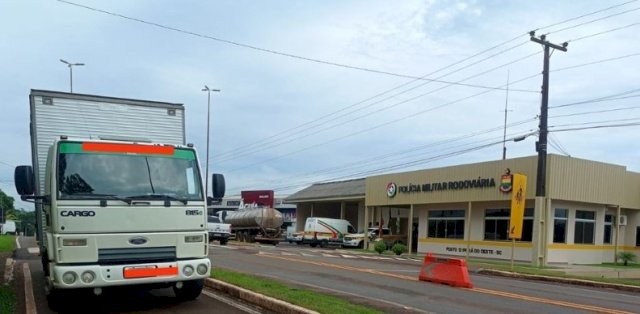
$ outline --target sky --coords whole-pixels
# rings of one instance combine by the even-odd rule
[[[3,144],[0,153],[0,189],[16,199],[16,208],[32,209],[32,204],[20,201],[13,184],[13,167],[31,163],[29,128],[29,94],[31,89],[70,92],[69,68],[59,59],[86,65],[73,67],[73,89],[75,93],[178,103],[185,106],[187,142],[197,146],[201,161],[206,160],[207,94],[201,90],[206,85],[222,92],[211,94],[209,173],[224,173],[228,195],[238,195],[241,190],[274,190],[277,196],[286,196],[315,183],[502,159],[503,145],[508,159],[535,155],[540,110],[543,60],[543,46],[530,40],[530,31],[556,45],[568,42],[567,51],[553,50],[550,59],[549,115],[549,153],[626,166],[629,171],[640,172],[640,143],[637,136],[640,123],[640,72],[637,65],[640,59],[640,1],[615,1],[413,1],[287,1],[39,0],[0,0],[0,134]]]

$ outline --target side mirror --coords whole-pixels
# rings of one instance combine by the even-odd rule
[[[212,183],[211,185],[212,195],[214,199],[220,199],[224,197],[225,191],[225,180],[223,175],[221,174],[213,174],[212,177]]]
[[[24,165],[15,168],[14,175],[14,180],[17,193],[22,196],[25,195],[33,195],[35,191],[35,180],[32,166]]]

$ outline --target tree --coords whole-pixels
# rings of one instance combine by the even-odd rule
[[[4,216],[6,220],[16,220],[16,211],[14,205],[14,198],[5,194],[0,188],[0,209],[4,212]]]
[[[36,222],[35,211],[27,211],[23,209],[16,210],[16,227],[27,236],[34,235],[36,231],[35,228]]]

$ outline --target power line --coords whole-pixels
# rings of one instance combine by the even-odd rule
[[[594,126],[582,127],[570,128],[562,129],[550,130],[550,132],[564,132],[569,131],[586,130],[590,129],[611,128],[623,127],[636,126],[640,126],[640,122],[635,122],[633,123],[622,123],[618,124],[602,125]]]
[[[0,164],[13,168],[15,168],[15,166],[5,162],[1,161],[0,160]]]
[[[377,174],[396,169],[423,164],[433,161],[463,154],[469,152],[500,144],[503,142],[501,141],[496,141],[494,142],[480,145],[455,151],[456,152],[446,152],[432,157],[415,160],[378,168],[374,169],[365,170],[337,177],[333,177],[329,179],[321,180],[321,182],[327,182],[356,177],[361,176]],[[633,123],[626,123],[603,125],[592,126],[551,130],[548,132],[557,132],[581,130],[618,127],[635,126],[639,126],[640,122]],[[309,181],[303,183],[292,185],[276,187],[274,190],[284,190],[309,185]],[[565,155],[570,155],[562,145],[552,138],[552,145]],[[575,124],[568,124],[564,126],[609,122],[632,120],[639,120],[637,119],[624,119],[622,120],[613,120]],[[508,141],[524,136],[532,135],[538,133],[534,131],[530,131],[530,132],[510,137]],[[554,128],[558,126],[550,126],[550,128]],[[458,146],[464,146],[469,144],[463,144]],[[284,180],[288,182],[290,180]],[[281,181],[285,179],[280,179]]]
[[[310,134],[303,135],[296,138],[290,139],[279,144],[289,143],[298,139],[310,136],[326,130],[332,129],[333,127],[358,120],[371,115],[387,110],[389,110],[400,105],[420,98],[446,88],[446,86],[413,97],[376,110],[357,117],[341,123],[330,126]],[[487,90],[450,102],[429,108],[425,110],[414,113],[399,119],[384,123],[338,138],[341,139],[366,132],[377,128],[397,122],[446,106],[468,99],[488,93],[493,90]],[[466,78],[464,80],[474,78],[491,72],[539,54],[541,52],[536,52],[529,55],[513,60],[509,62],[485,71]],[[525,80],[538,76],[540,74],[536,74],[531,76],[511,82],[510,85],[516,84]],[[240,156],[250,155],[258,151],[264,150],[269,148],[269,147],[262,149],[253,151],[238,155],[234,155],[234,159]],[[230,158],[217,160],[221,162],[229,159]],[[304,149],[296,152],[304,151],[308,149]],[[230,171],[240,170],[238,168]],[[506,84],[502,84],[501,86],[506,86]],[[329,141],[326,144],[334,141]],[[273,158],[268,161],[274,160]],[[311,147],[316,147],[315,145]]]
[[[199,37],[250,49],[297,59],[335,66],[376,73],[401,77],[410,78],[414,80],[426,80],[432,82],[439,82],[448,84],[459,85],[478,88],[491,88],[479,85],[458,83],[429,79],[425,76],[419,77],[406,75],[360,67],[307,57],[259,47],[238,42],[215,37],[157,23],[104,10],[63,0],[57,1],[67,4],[101,13],[160,28],[193,36]],[[629,1],[619,4],[610,6],[593,12],[569,19],[543,27],[548,28],[559,25],[588,16],[602,12],[631,3],[636,1]],[[554,31],[559,32],[568,29],[574,28],[615,16],[631,12],[638,9],[632,9],[626,11],[614,14]],[[522,91],[537,92],[535,91],[522,90]],[[511,91],[518,91],[513,89]]]
[[[640,22],[636,22],[628,25],[616,28],[615,28],[605,31],[600,32],[585,36],[581,37],[568,41],[569,42],[573,42],[589,38],[601,35],[612,32],[621,30],[635,26],[636,26],[640,25]]]
[[[559,142],[556,137],[552,134],[549,134],[549,144],[556,149],[566,156],[570,156],[570,155],[566,150]]]
[[[639,95],[635,95],[626,97],[619,97],[617,96],[622,96],[634,93],[640,91],[640,88],[635,88],[637,89],[633,89],[618,93],[612,94],[605,96],[587,100],[560,105],[555,106],[551,106],[549,107],[550,109],[555,108],[559,108],[578,105],[591,103],[603,101],[623,99],[636,97]]]
[[[442,89],[442,88],[396,103],[390,106],[347,121],[340,124],[335,124],[311,134],[303,135],[289,140],[285,142],[279,143],[279,145],[285,144],[301,138],[307,137],[332,128],[339,125],[357,120],[378,112],[390,109],[404,103],[414,100],[418,98]],[[640,89],[633,89],[628,91],[585,101],[555,106],[549,106],[549,109],[565,107],[580,104],[590,103],[608,100],[616,100],[612,97],[626,95],[635,92],[640,91]],[[632,56],[640,55],[640,53],[636,53],[634,54],[618,57],[604,59],[567,67],[568,68],[577,68],[599,63],[615,61]],[[524,59],[522,58],[497,67],[471,77],[475,77]],[[249,155],[256,152],[255,150],[251,152],[233,156],[235,157]],[[517,83],[537,76],[538,74],[516,81],[515,83]],[[623,99],[637,96],[630,96],[628,97],[621,97],[615,99]],[[368,128],[367,131],[372,130],[378,127]],[[537,53],[526,56],[525,58],[538,54]],[[481,95],[487,92],[482,92],[474,95]],[[364,132],[355,132],[357,133],[352,133],[353,135],[362,133]],[[223,159],[218,161],[221,162],[229,159]],[[424,113],[427,111],[422,111],[416,114]],[[381,125],[387,125],[391,123],[385,123]],[[262,151],[268,148],[266,148],[257,151]],[[464,80],[471,78],[470,76]],[[274,160],[273,158],[268,161]],[[331,141],[324,143],[330,143]]]
[[[383,155],[379,155],[368,159],[360,160],[341,166],[318,170],[307,174],[286,177],[266,182],[281,182],[283,179],[287,181],[298,178],[304,178],[319,174],[325,174],[343,171],[345,169],[355,169],[364,167],[372,163],[377,163],[384,162],[384,160],[392,157],[397,158],[408,153],[421,154],[420,150],[431,148],[444,144],[450,143],[464,139],[469,139],[476,136],[496,131],[503,128],[503,126],[498,126],[458,137],[407,149],[406,151],[395,152]],[[552,118],[579,115],[599,113],[623,110],[640,108],[640,107],[628,107],[624,108],[619,108],[604,110],[593,111],[564,115],[552,116]],[[562,145],[551,135],[551,144],[559,151],[566,155],[570,155]],[[507,127],[512,127],[536,120],[535,118],[520,121],[508,124]],[[403,158],[411,157],[409,155]]]
[[[246,148],[251,147],[258,143],[257,147],[273,145],[282,139],[265,141],[274,138],[281,138],[281,135],[286,135],[288,132],[297,130],[303,127],[307,130],[310,130],[351,114],[358,112],[364,109],[383,102],[429,84],[430,82],[423,83],[399,92],[382,99],[369,104],[363,107],[358,108],[333,118],[327,121],[316,124],[314,123],[321,121],[326,118],[333,116],[338,113],[357,106],[417,81],[414,80],[395,87],[384,92],[344,108],[308,122],[299,125],[258,141],[224,152],[212,158],[220,158],[234,153],[238,151],[246,151]],[[473,66],[504,53],[529,43],[525,41],[521,43],[484,58],[454,71],[443,74],[437,78],[441,78],[458,72],[469,67]],[[461,61],[432,72],[426,75],[431,75],[458,64],[471,58],[471,56]],[[480,53],[476,54],[472,57],[479,55],[489,50],[488,49]],[[473,76],[459,81],[460,82],[473,78]],[[445,87],[432,91],[430,93],[446,88]],[[503,43],[505,44],[513,41],[513,39]],[[501,46],[501,44],[490,49]],[[496,88],[502,90],[505,88]],[[482,74],[488,73],[484,71]],[[423,96],[428,94],[421,94]],[[233,155],[234,158],[238,156]],[[317,134],[317,132],[311,134]],[[326,130],[327,128],[321,130]]]
[[[602,63],[615,61],[636,56],[640,56],[640,52],[626,55],[598,60],[576,65],[551,70],[551,72],[555,72],[587,66]],[[268,148],[268,146],[281,141],[281,139],[265,142],[263,138],[263,141],[256,142],[222,153],[214,158],[220,158],[228,155],[245,148],[250,147],[257,143],[259,148],[267,146],[267,148],[260,150],[261,151]],[[267,138],[266,139],[277,137],[284,134],[288,131],[298,129],[303,126],[307,126],[309,130],[345,116],[363,110],[361,108],[346,113],[328,121],[308,127],[308,124],[302,124],[296,127],[289,129]],[[367,107],[374,105],[393,98],[412,90],[427,84],[425,83],[395,94],[383,99],[367,105]],[[371,99],[370,98],[357,104],[344,108],[329,115],[324,116],[318,119],[311,121],[311,123],[319,121],[326,117],[360,104]],[[528,41],[499,52],[502,53],[520,46],[525,43],[528,43]],[[317,132],[301,137],[306,137],[310,135],[316,134],[329,128],[325,128]],[[444,89],[445,87],[441,87],[440,89],[432,90],[430,93]],[[449,75],[460,70],[461,69],[445,74]],[[229,160],[231,158],[223,158],[219,161]],[[549,106],[549,108],[557,108],[561,106]],[[247,153],[246,151],[241,155],[248,155],[252,152]],[[288,141],[280,144],[290,143],[292,141]],[[462,81],[472,78],[473,77],[468,77]],[[230,157],[237,158],[236,154]],[[486,58],[477,63],[488,59]],[[495,56],[494,54],[488,58]],[[422,94],[422,96],[429,94]],[[475,63],[471,65],[478,64]],[[483,72],[484,74],[488,72]],[[346,122],[353,121],[351,120]],[[382,94],[378,94],[377,96]]]
[[[366,176],[368,175],[381,174],[389,171],[407,167],[421,165],[438,160],[460,155],[471,152],[498,145],[502,145],[503,141],[502,136],[499,136],[499,140],[493,142],[459,150],[451,152],[448,152],[433,156],[403,163],[359,172],[336,177],[329,178],[315,183],[322,183],[343,180],[349,178],[356,178]],[[309,185],[309,182],[279,187],[274,188],[275,191],[291,189]],[[520,135],[507,139],[510,141],[524,135]],[[531,134],[525,134],[526,136]]]
[[[578,123],[560,124],[549,127],[564,127],[569,126],[586,125],[590,125],[600,123],[620,122],[635,121],[640,120],[640,117],[636,117],[632,118],[619,119],[609,120],[598,121],[582,122]]]
[[[582,115],[595,114],[609,112],[620,111],[627,110],[640,109],[640,106],[634,106],[632,107],[626,107],[618,108],[603,110],[592,111],[575,113],[570,114],[558,115],[550,116],[550,118],[556,118],[574,116]]]
[[[640,55],[639,53],[632,54],[616,57],[593,61],[591,62],[575,65],[558,69],[552,70],[552,72],[560,71],[568,69],[572,69],[591,65],[601,63],[616,61],[623,59]],[[390,107],[378,110],[342,123],[350,122],[370,115],[396,106],[426,95],[446,88],[446,86],[440,88],[399,103],[394,104]],[[295,140],[313,135],[325,130],[329,129],[335,126],[341,124],[335,124],[327,128],[322,129],[316,132],[302,136],[279,143],[280,144],[284,144],[289,143]],[[483,72],[474,76],[465,78],[465,80],[485,74],[489,72],[498,69],[507,65],[503,65],[492,69],[488,71]],[[567,105],[553,106],[549,106],[549,109],[553,108],[557,108],[574,105],[575,104],[565,104]],[[245,152],[239,156],[249,155],[256,152],[255,150],[251,152]],[[282,140],[276,140],[274,141],[263,144],[268,145],[275,143]],[[526,56],[527,57],[522,58],[512,62],[512,63],[537,54],[537,53]],[[606,100],[608,97],[601,100],[591,100],[587,103],[598,101]],[[222,162],[230,159],[228,158],[224,158],[218,161]],[[357,109],[353,111],[346,114],[349,114],[358,111]],[[267,147],[257,151],[261,151],[270,148]],[[392,96],[391,97],[392,98],[402,93],[399,93]],[[233,157],[237,159],[238,155],[235,155]],[[389,99],[389,97],[384,99],[382,101]],[[632,91],[638,91],[639,89]],[[623,98],[617,98],[620,99],[625,99]],[[373,103],[375,104],[379,102]],[[341,117],[346,115],[342,115]]]
[[[639,56],[640,56],[640,53],[633,53],[631,54],[625,55],[617,57],[610,58],[599,60],[594,61],[582,64],[555,69],[551,70],[551,72],[555,72],[586,66],[596,64],[613,61],[619,60],[632,57]]]
[[[443,81],[435,79],[430,79],[423,76],[421,77],[411,75],[395,73],[391,72],[362,67],[302,56],[290,53],[255,46],[199,33],[157,23],[100,9],[64,0],[56,0],[60,2],[90,10],[133,21],[156,27],[193,36],[199,37],[224,43],[272,54],[278,55],[301,60],[344,68],[361,71],[397,77],[443,83],[475,88],[492,88],[474,84],[466,84]],[[513,90],[520,92],[536,92],[529,90]]]
[[[554,27],[560,25],[589,16],[606,11],[619,7],[635,2],[639,1],[637,0],[633,0],[629,1],[614,5],[595,11],[588,13],[572,18],[543,27],[533,30],[535,31],[539,31],[537,30],[544,29]],[[559,31],[554,31],[557,32]]]
[[[548,32],[546,35],[553,34],[551,33],[556,33],[575,28],[582,26],[600,21],[617,16],[632,12],[639,10],[640,10],[640,7],[638,7],[621,12],[602,17],[592,20],[584,22],[571,26],[566,27],[558,30]]]
[[[421,151],[443,145],[475,137],[481,135],[503,130],[504,125],[497,126],[452,138],[442,140],[420,146],[408,148],[405,150],[380,155],[352,162],[339,166],[322,169],[299,175],[285,177],[272,180],[262,181],[263,183],[287,181],[294,179],[301,179],[329,173],[341,172],[345,170],[365,167],[373,163],[377,164],[391,158],[395,159],[402,158],[407,158],[417,154],[424,155]],[[537,117],[514,122],[507,124],[509,128],[531,122],[537,120]]]
[[[316,147],[324,145],[349,137],[367,132],[390,124],[409,119],[433,110],[479,96],[490,91],[484,91],[479,93],[478,93],[436,106],[395,119],[366,129],[355,132],[336,138],[300,149],[295,151],[268,159],[261,162],[254,163],[243,167],[229,170],[229,172],[232,172],[244,169],[267,162],[276,160],[291,155],[306,151]],[[515,84],[538,76],[540,74],[536,74],[512,82],[509,84]]]
[[[480,134],[489,133],[503,127],[501,126],[461,136],[457,138],[445,140],[418,147],[411,148],[406,151],[396,152],[385,155],[376,156],[370,159],[378,164],[391,156],[398,156],[415,150],[417,154],[421,154],[418,150],[425,148],[436,146],[440,144],[449,143],[462,139],[470,138]],[[281,178],[272,182],[289,181],[298,177],[309,177],[315,174],[325,174],[343,171],[344,168],[354,170],[365,166],[371,163],[367,160],[361,160],[343,166],[320,170],[299,176],[293,176]],[[624,107],[604,110],[592,111],[562,115],[553,116],[552,118],[579,115],[599,113],[616,111],[640,108],[640,107]],[[552,130],[550,132],[568,131],[598,128],[631,126],[638,125],[633,123],[620,124],[599,126]],[[552,142],[550,144],[564,154],[570,156],[566,150],[556,139],[552,138]],[[351,177],[360,174],[365,174],[372,169],[363,172],[353,173],[346,176],[332,178],[331,180],[338,180],[347,177]],[[535,118],[509,124],[510,127],[535,120]],[[594,122],[588,122],[588,124],[609,122],[616,121],[627,121],[626,120],[613,120]],[[292,187],[308,185],[310,183],[306,182]],[[579,124],[569,124],[561,126],[581,125],[585,124],[584,122]],[[629,93],[629,91],[615,95]],[[549,128],[554,128],[559,126],[552,126]],[[580,103],[585,103],[589,101],[583,101]],[[535,132],[531,132],[527,134],[534,134]],[[355,164],[357,167],[350,167]],[[600,100],[600,97],[595,100]],[[370,173],[376,173],[375,171]],[[516,138],[517,136],[512,137]]]
[[[411,148],[405,151],[391,153],[374,157],[370,160],[375,160],[378,165],[390,156],[398,156],[408,152],[419,150],[425,148],[437,146],[441,144],[454,142],[461,139],[468,139],[477,135],[488,133],[502,128],[502,126],[492,128],[476,132],[474,134],[464,135],[459,137],[425,145],[420,147]],[[275,182],[290,181],[299,177],[304,178],[309,177],[314,174],[327,174],[342,171],[344,168],[354,170],[369,164],[368,160],[361,160],[343,166],[321,170],[300,176],[291,176],[267,182]],[[393,167],[398,167],[407,166],[418,161],[411,161],[403,163],[385,167],[378,169],[370,169],[348,174],[338,177],[333,177],[328,181],[333,181],[354,176],[379,173],[380,169],[389,170]],[[637,125],[637,123],[620,124],[566,129],[552,130],[554,132],[597,128],[630,126]],[[563,154],[570,156],[564,147],[551,134],[551,140],[550,144]],[[308,181],[303,183],[294,185],[274,188],[274,190],[281,189],[286,189],[308,185]],[[536,118],[519,121],[508,125],[510,127],[535,120]],[[617,109],[594,111],[582,113],[581,114],[604,112],[617,110],[628,109],[626,108],[617,108]],[[442,153],[433,159],[440,159],[452,155],[452,153]],[[610,121],[589,122],[590,124],[617,121],[622,120],[608,120]],[[525,136],[537,133],[533,131],[528,131],[528,133],[524,133]],[[509,141],[522,136],[522,135],[511,136]],[[457,152],[462,152],[467,151],[470,149],[465,149]],[[465,146],[469,144],[463,144],[455,147]],[[353,167],[349,167],[354,164],[359,166]],[[576,125],[577,124],[569,124],[565,126]],[[486,147],[484,145],[475,147]],[[422,155],[419,151],[415,153]],[[581,123],[577,125],[582,125],[586,123]],[[554,128],[554,125],[549,128]],[[473,142],[478,144],[478,141]]]

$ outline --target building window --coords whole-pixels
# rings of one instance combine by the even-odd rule
[[[575,230],[574,239],[574,243],[579,244],[594,244],[595,217],[595,212],[591,211],[585,211],[577,210],[576,213]]]
[[[509,240],[509,231],[510,209],[485,209],[485,231],[484,240]],[[524,214],[522,236],[521,241],[532,242],[533,220],[533,208],[526,208]]]
[[[568,218],[568,209],[562,209],[556,208],[554,215],[554,224],[553,243],[566,243],[566,237]]]
[[[465,210],[434,210],[429,211],[427,237],[435,238],[445,238],[462,239],[464,238],[465,222]]]
[[[640,247],[640,227],[637,227],[636,230],[636,246]]]
[[[610,244],[612,243],[613,233],[613,221],[615,221],[615,216],[613,215],[605,215],[604,234],[603,244]]]

